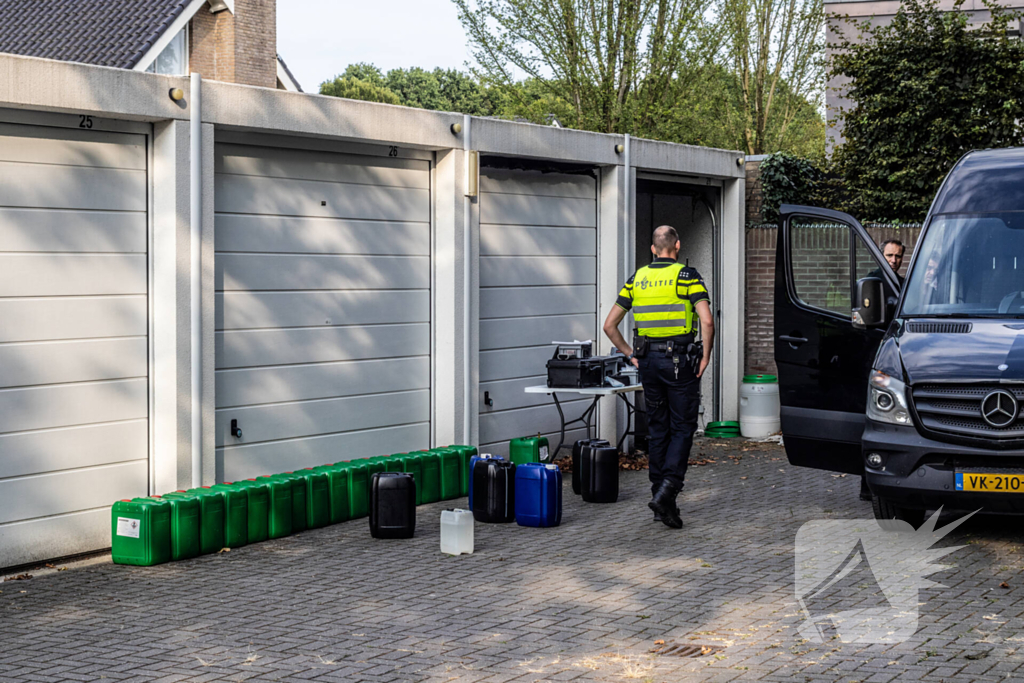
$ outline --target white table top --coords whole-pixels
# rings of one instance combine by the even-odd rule
[[[639,391],[643,388],[640,384],[620,387],[607,386],[603,387],[574,388],[572,387],[549,387],[546,385],[538,385],[524,388],[524,393],[537,394],[572,393],[593,396],[602,396]]]

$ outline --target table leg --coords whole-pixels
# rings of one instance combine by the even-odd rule
[[[551,395],[554,401],[560,417],[560,437],[559,442],[553,451],[549,451],[549,457],[547,462],[553,462],[565,442],[565,434],[567,426],[580,422],[586,426],[588,438],[591,438],[593,427],[592,423],[595,410],[601,396],[595,396],[592,403],[579,417],[567,422],[562,408],[556,394],[552,393]]]
[[[617,395],[622,399],[626,406],[627,410],[627,422],[626,429],[617,443],[617,449],[620,450],[624,442],[632,431],[631,427],[632,425],[632,417],[635,410],[628,400],[625,394],[621,393]]]
[[[553,463],[564,442],[565,438],[565,431],[566,425],[564,413],[561,406],[556,393],[552,393],[551,395],[556,406],[560,419],[560,437],[559,442],[555,449],[550,453],[548,461]]]

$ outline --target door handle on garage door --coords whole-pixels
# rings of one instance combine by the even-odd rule
[[[803,344],[808,342],[808,339],[805,337],[801,337],[786,335],[780,335],[779,338],[780,340],[788,342],[791,346],[796,347]]]

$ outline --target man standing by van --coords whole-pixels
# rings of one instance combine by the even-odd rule
[[[902,290],[905,280],[899,273],[904,258],[905,248],[902,242],[896,239],[889,239],[880,246],[886,261],[896,276],[901,290]],[[868,274],[868,277],[876,277],[884,280],[880,269],[877,269]]]
[[[700,404],[699,382],[710,360],[714,336],[714,325],[705,284],[696,270],[676,262],[680,246],[677,230],[665,224],[654,231],[652,242],[653,262],[637,271],[626,283],[603,326],[604,332],[612,342],[638,369],[644,390],[649,434],[649,471],[653,497],[649,505],[658,519],[671,528],[682,528],[682,521],[675,499],[683,486]],[[631,309],[636,327],[632,348],[623,337],[618,326]],[[695,324],[699,316],[703,344],[695,343]]]

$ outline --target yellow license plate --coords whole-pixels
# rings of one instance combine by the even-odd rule
[[[1012,474],[970,473],[956,473],[956,491],[973,491],[1003,493],[1024,493],[1024,475]]]

